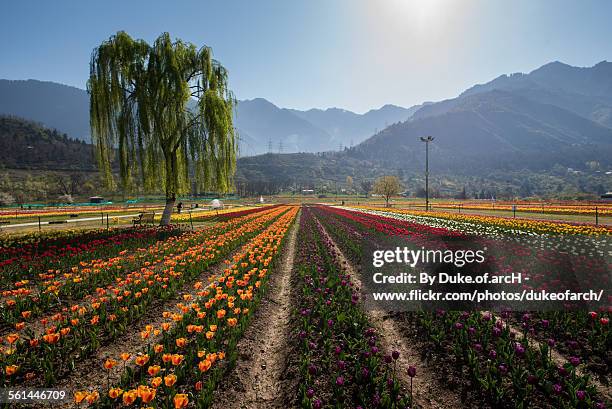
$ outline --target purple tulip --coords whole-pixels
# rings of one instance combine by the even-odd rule
[[[457,322],[454,325],[455,329],[459,330],[463,329],[464,326],[463,323]]]
[[[574,366],[578,366],[581,362],[580,358],[574,356],[569,359],[570,363]]]
[[[312,364],[308,366],[308,371],[310,375],[315,375],[317,372],[317,367],[314,365]]]
[[[515,346],[515,352],[520,356],[524,355],[525,351],[525,348],[519,343],[518,342]]]
[[[554,393],[558,395],[560,395],[562,393],[563,389],[561,385],[559,384],[554,384],[552,387]]]
[[[494,350],[490,350],[489,355],[489,357],[493,360],[495,360],[497,357],[497,352]]]
[[[586,397],[586,392],[582,390],[578,390],[577,392],[576,390],[576,396],[579,401],[584,401]]]
[[[313,409],[321,409],[323,405],[322,406],[322,401],[319,399],[315,399],[313,402]]]
[[[385,355],[384,359],[387,364],[390,364],[392,361],[392,357],[389,355]]]
[[[413,366],[409,366],[407,371],[409,376],[412,378],[416,376],[416,368]]]
[[[306,393],[306,395],[310,400],[314,395],[314,390],[311,388],[309,388]]]
[[[398,359],[400,355],[399,351],[395,350],[393,351],[392,352],[392,357],[395,361],[396,360]]]
[[[364,378],[368,378],[369,376],[369,371],[366,367],[362,368],[362,377]]]
[[[346,362],[342,360],[339,360],[337,365],[338,365],[339,370],[343,370],[346,369]]]
[[[344,380],[343,376],[338,376],[336,380],[336,385],[339,386],[343,386],[344,384]]]
[[[499,370],[502,376],[506,374],[507,374],[508,370],[507,366],[503,364],[500,364],[498,367]]]
[[[534,375],[528,375],[527,380],[528,383],[532,385],[533,385],[537,384],[538,380],[538,378]]]
[[[547,341],[548,346],[552,348],[553,347],[555,346],[555,340],[551,338],[550,337]]]
[[[473,345],[473,347],[475,351],[479,352],[483,351],[481,350],[483,349],[481,344],[477,343]]]
[[[541,323],[542,327],[544,328],[548,328],[550,323],[549,320],[543,319],[542,318]]]

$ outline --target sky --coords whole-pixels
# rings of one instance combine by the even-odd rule
[[[192,43],[212,47],[214,55],[229,71],[230,86],[239,99],[265,98],[282,107],[301,109],[339,107],[360,113],[387,104],[406,106],[454,97],[473,84],[486,82],[504,73],[527,72],[553,60],[577,66],[591,66],[603,60],[612,61],[612,1],[600,0],[243,0],[186,0],[164,1],[153,0],[55,1],[4,0],[0,17],[0,78],[46,80],[86,88],[91,50],[120,29],[151,43],[162,31]]]

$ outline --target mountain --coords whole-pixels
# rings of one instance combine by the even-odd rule
[[[8,116],[0,116],[0,144],[3,148],[0,152],[0,163],[3,167],[15,169],[35,169],[56,170],[60,169],[91,170],[95,169],[94,157],[92,146],[81,141],[70,138],[54,129],[50,129],[39,124],[16,117]]]
[[[312,152],[330,149],[329,143],[331,136],[321,129],[293,113],[289,110],[280,108],[263,98],[257,98],[252,100],[239,101],[235,110],[235,125],[241,137],[241,156],[247,156],[267,152],[270,144],[274,152],[280,150],[278,145],[282,143],[282,152]]]
[[[314,109],[303,111],[281,108],[262,98],[238,101],[235,112],[235,125],[239,131],[241,156],[247,156],[269,152],[270,144],[273,152],[311,152],[337,150],[339,146],[350,146],[358,143],[390,124],[408,119],[418,107],[413,107],[408,109],[392,105],[387,105],[362,115],[337,108],[324,110]],[[0,114],[13,115],[35,121],[84,141],[90,142],[89,111],[89,96],[85,90],[56,83],[33,80],[0,80]]]
[[[332,138],[330,142],[332,149],[336,149],[340,145],[347,147],[352,146],[361,142],[378,131],[394,123],[408,120],[414,112],[419,109],[421,105],[405,108],[394,105],[388,104],[380,108],[371,110],[361,115],[350,111],[338,108],[330,108],[325,110],[319,109],[311,109],[306,111],[294,110],[289,110],[294,114],[308,121],[314,125],[326,131]]]
[[[612,129],[554,105],[540,103],[510,92],[495,90],[486,92],[465,95],[444,106],[444,111],[426,116],[422,116],[390,127],[370,138],[348,153],[354,157],[371,160],[378,158],[390,166],[412,170],[424,167],[423,143],[419,140],[419,136],[432,135],[436,138],[431,145],[431,169],[447,172],[476,173],[492,169],[526,169],[541,170],[557,165],[583,167],[586,160],[594,160],[610,165],[612,156]]]
[[[0,80],[0,114],[12,115],[39,122],[50,128],[54,128],[63,133],[67,133],[71,137],[90,142],[89,109],[89,97],[85,90],[52,82],[45,82],[31,79],[29,80]]]
[[[419,110],[413,115],[414,119],[441,114],[453,108],[464,97],[497,90],[507,91],[536,102],[554,105],[599,123],[608,127],[612,127],[612,63],[603,61],[591,67],[575,67],[559,62],[553,62],[545,65],[527,74],[519,73],[508,75],[502,75],[489,82],[482,84],[478,84],[466,90],[456,98],[429,105]]]

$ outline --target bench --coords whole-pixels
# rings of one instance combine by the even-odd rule
[[[132,219],[133,226],[147,224],[154,224],[155,212],[144,212],[139,214],[140,215],[136,218]]]

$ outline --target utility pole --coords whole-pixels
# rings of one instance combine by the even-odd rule
[[[430,136],[425,136],[427,137],[420,137],[420,141],[425,142],[426,148],[426,157],[425,172],[426,184],[425,188],[426,204],[426,211],[430,210],[429,209],[429,201],[428,180],[429,175],[428,160],[428,153],[429,151],[428,146],[430,142],[434,140],[434,137]]]
[[[272,140],[273,139],[269,138],[268,145],[268,152],[269,154],[272,153]]]

